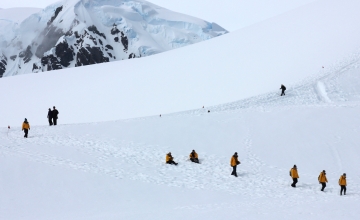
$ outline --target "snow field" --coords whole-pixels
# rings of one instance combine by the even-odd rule
[[[9,212],[15,207],[24,209],[37,219],[47,219],[55,215],[55,219],[62,219],[66,216],[71,219],[117,219],[121,217],[133,218],[140,216],[155,219],[170,215],[177,219],[202,217],[212,219],[243,216],[247,219],[257,219],[261,217],[275,218],[316,219],[324,217],[332,218],[353,219],[360,214],[356,208],[360,197],[360,167],[354,166],[360,158],[358,139],[360,130],[358,114],[360,105],[356,98],[360,92],[355,80],[360,75],[359,64],[355,62],[342,72],[327,73],[321,76],[321,81],[331,103],[325,102],[317,92],[318,78],[314,77],[313,81],[295,88],[288,87],[287,95],[263,104],[262,96],[247,100],[201,109],[165,115],[98,123],[62,125],[60,118],[58,127],[33,126],[27,139],[22,138],[23,134],[18,127],[11,128],[8,137],[4,129],[0,136],[0,152],[2,172],[7,174],[6,184],[2,183],[2,212],[7,216],[16,216],[20,219],[28,219]],[[54,196],[33,198],[31,194],[12,195],[10,188],[21,189],[16,183],[25,177],[33,191],[39,193],[43,190]],[[339,197],[338,177],[345,172],[349,175],[347,196]],[[289,170],[295,163],[298,167],[300,177],[296,189],[290,187]],[[230,158],[236,150],[239,155],[238,178],[231,176]],[[325,192],[321,192],[316,178],[324,168],[327,172],[328,183]],[[40,212],[37,206],[25,208],[30,197],[35,204],[47,203],[50,211]],[[190,163],[187,156],[194,148],[199,154],[201,164]],[[179,166],[165,165],[165,154],[170,150]],[[27,170],[35,177],[18,175]],[[93,198],[73,201],[73,193],[80,198]],[[345,88],[343,82],[353,82],[351,86]],[[51,183],[58,180],[55,192]],[[82,180],[88,181],[84,190]],[[11,198],[19,198],[15,204]],[[15,169],[4,170],[7,166]],[[87,207],[95,207],[91,212]],[[351,87],[351,93],[345,92]]]

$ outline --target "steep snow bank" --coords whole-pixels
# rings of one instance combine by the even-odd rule
[[[213,1],[209,2],[209,0],[184,0],[180,1],[176,0],[149,0],[152,2],[169,9],[178,11],[185,14],[191,15],[205,19],[209,21],[216,21],[229,31],[234,31],[239,29],[262,21],[281,14],[296,8],[315,1],[317,0],[293,0],[289,1],[277,0],[254,0],[250,1],[246,0],[231,0]]]
[[[2,126],[17,124],[26,116],[34,124],[46,124],[46,113],[48,108],[55,105],[59,108],[61,123],[73,123],[110,120],[161,114],[207,106],[247,98],[272,91],[275,95],[281,83],[288,85],[318,73],[323,65],[328,69],[330,64],[342,59],[360,45],[360,30],[355,29],[360,1],[347,0],[340,2],[335,1],[329,2],[323,0],[242,30],[198,44],[142,59],[57,71],[52,74],[31,74],[27,76],[4,78],[0,80],[0,100],[5,104],[0,116]],[[340,62],[339,67],[349,64]]]

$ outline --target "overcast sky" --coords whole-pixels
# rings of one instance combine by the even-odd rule
[[[200,18],[208,21],[217,23],[229,31],[233,31],[242,28],[285,12],[292,9],[317,0],[180,0],[147,0],[150,2],[168,9],[185,14]],[[45,8],[47,6],[58,1],[59,0],[0,0],[0,8],[25,7]]]

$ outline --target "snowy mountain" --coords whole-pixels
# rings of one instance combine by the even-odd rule
[[[63,0],[48,7],[42,11],[31,16],[24,21],[16,28],[8,27],[7,31],[0,36],[1,45],[0,76],[10,76],[33,72],[34,73],[106,62],[143,57],[206,40],[228,32],[215,23],[211,23],[192,17],[170,11],[145,1],[139,0],[130,1],[126,0],[109,0],[105,1],[95,0]]]

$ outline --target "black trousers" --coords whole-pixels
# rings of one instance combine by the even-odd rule
[[[169,164],[173,164],[175,165],[179,164],[175,162],[171,160],[172,161],[168,161],[165,163]]]
[[[281,96],[285,95],[285,90],[282,90]]]
[[[191,161],[195,163],[199,163],[199,162],[198,158],[190,158]]]
[[[51,116],[50,118],[49,116],[48,121],[50,126],[54,125],[53,124]]]
[[[345,185],[341,185],[341,186],[340,194],[341,196],[343,191],[345,196],[346,194],[346,186]]]
[[[52,118],[53,120],[53,125],[57,125],[57,117]]]
[[[325,182],[321,182],[322,186],[321,192],[322,190],[323,192],[326,186],[326,183]]]
[[[24,137],[27,138],[28,136],[28,129],[24,129]]]
[[[296,187],[296,183],[298,182],[297,178],[293,178],[293,183],[291,185],[292,187]]]
[[[233,167],[233,171],[232,171],[231,175],[233,175],[237,177],[236,167],[238,166],[231,166]]]

